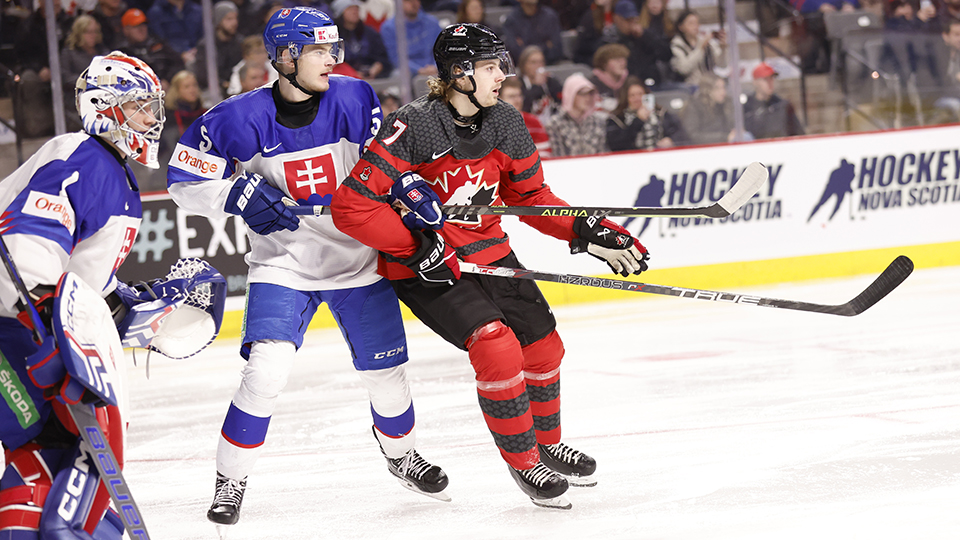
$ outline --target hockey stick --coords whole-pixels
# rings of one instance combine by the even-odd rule
[[[766,181],[768,176],[768,170],[758,161],[747,166],[732,187],[714,204],[707,206],[680,208],[646,207],[628,207],[624,208],[608,207],[538,206],[495,206],[473,205],[444,205],[441,210],[449,217],[465,217],[479,215],[552,216],[570,216],[579,217],[602,216],[663,217],[699,217],[722,218],[729,216],[755,195]],[[298,215],[329,215],[330,209],[326,206],[291,206],[289,210]]]
[[[801,311],[849,316],[854,316],[863,312],[878,302],[903,282],[913,270],[913,263],[908,257],[900,255],[896,258],[868,287],[853,299],[843,304],[835,305],[828,305],[724,292],[649,284],[611,279],[543,272],[532,270],[501,267],[461,262],[460,267],[461,272],[512,278],[553,282],[687,298],[778,308]]]
[[[81,403],[71,404],[65,403],[70,415],[77,427],[81,441],[81,447],[93,461],[116,509],[122,520],[127,533],[131,539],[150,540],[141,513],[123,476],[117,460],[95,416],[92,406]],[[0,236],[0,256],[7,271],[19,294],[33,325],[35,338],[41,345],[46,339],[55,340],[55,336],[47,334],[37,309],[30,300],[28,291],[13,261],[2,236]]]

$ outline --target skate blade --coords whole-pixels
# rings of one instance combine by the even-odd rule
[[[567,479],[569,485],[576,487],[593,487],[597,485],[597,480],[595,475],[584,476],[564,475],[564,478]]]
[[[438,500],[445,502],[451,502],[452,498],[444,492],[445,490],[435,493],[426,492],[420,489],[413,483],[398,478],[399,483],[405,488],[416,493]]]
[[[227,533],[231,526],[229,525],[217,524],[216,527],[218,535],[220,540],[227,540]]]
[[[555,509],[568,510],[572,508],[572,504],[564,494],[557,497],[546,499],[538,499],[531,497],[530,499],[535,505],[546,508]]]

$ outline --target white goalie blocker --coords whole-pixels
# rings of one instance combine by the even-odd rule
[[[164,279],[149,285],[143,291],[137,291],[125,317],[118,327],[124,347],[143,348],[160,353],[172,359],[184,359],[196,355],[214,340],[218,334],[222,320],[226,293],[226,281],[220,273],[206,262],[196,258],[178,259]],[[120,293],[129,300],[128,293]]]

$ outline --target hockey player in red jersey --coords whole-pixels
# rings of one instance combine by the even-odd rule
[[[559,369],[564,350],[551,310],[534,282],[490,276],[460,275],[458,259],[474,263],[521,267],[496,216],[487,215],[445,220],[437,204],[532,205],[566,205],[544,182],[539,155],[519,112],[497,98],[500,84],[513,73],[513,63],[501,40],[482,24],[461,24],[448,26],[438,37],[433,49],[439,76],[430,80],[430,93],[389,115],[374,142],[333,196],[332,215],[339,230],[380,251],[379,272],[390,279],[399,297],[419,319],[447,341],[466,351],[475,370],[481,411],[514,480],[537,506],[571,508],[564,494],[569,484],[592,486],[596,460],[561,443]],[[626,231],[607,219],[535,216],[520,220],[546,234],[570,243],[572,253],[587,252],[606,261],[614,271],[626,275],[646,270],[646,249]],[[394,209],[400,203],[410,211],[401,217]]]

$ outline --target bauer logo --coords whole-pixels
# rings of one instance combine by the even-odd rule
[[[226,161],[224,158],[205,153],[193,148],[178,143],[169,165],[203,178],[212,179],[221,179],[226,166]]]
[[[75,231],[75,214],[69,199],[65,196],[53,195],[41,192],[31,191],[28,196],[23,208],[23,213],[46,219],[50,219],[58,222],[70,231],[72,235]]]
[[[839,214],[851,219],[865,219],[869,213],[909,207],[941,205],[960,202],[960,150],[951,149],[915,153],[891,154],[865,157],[850,161],[844,158],[829,173],[823,191],[807,217],[808,224],[816,217],[819,221],[830,222]]]

